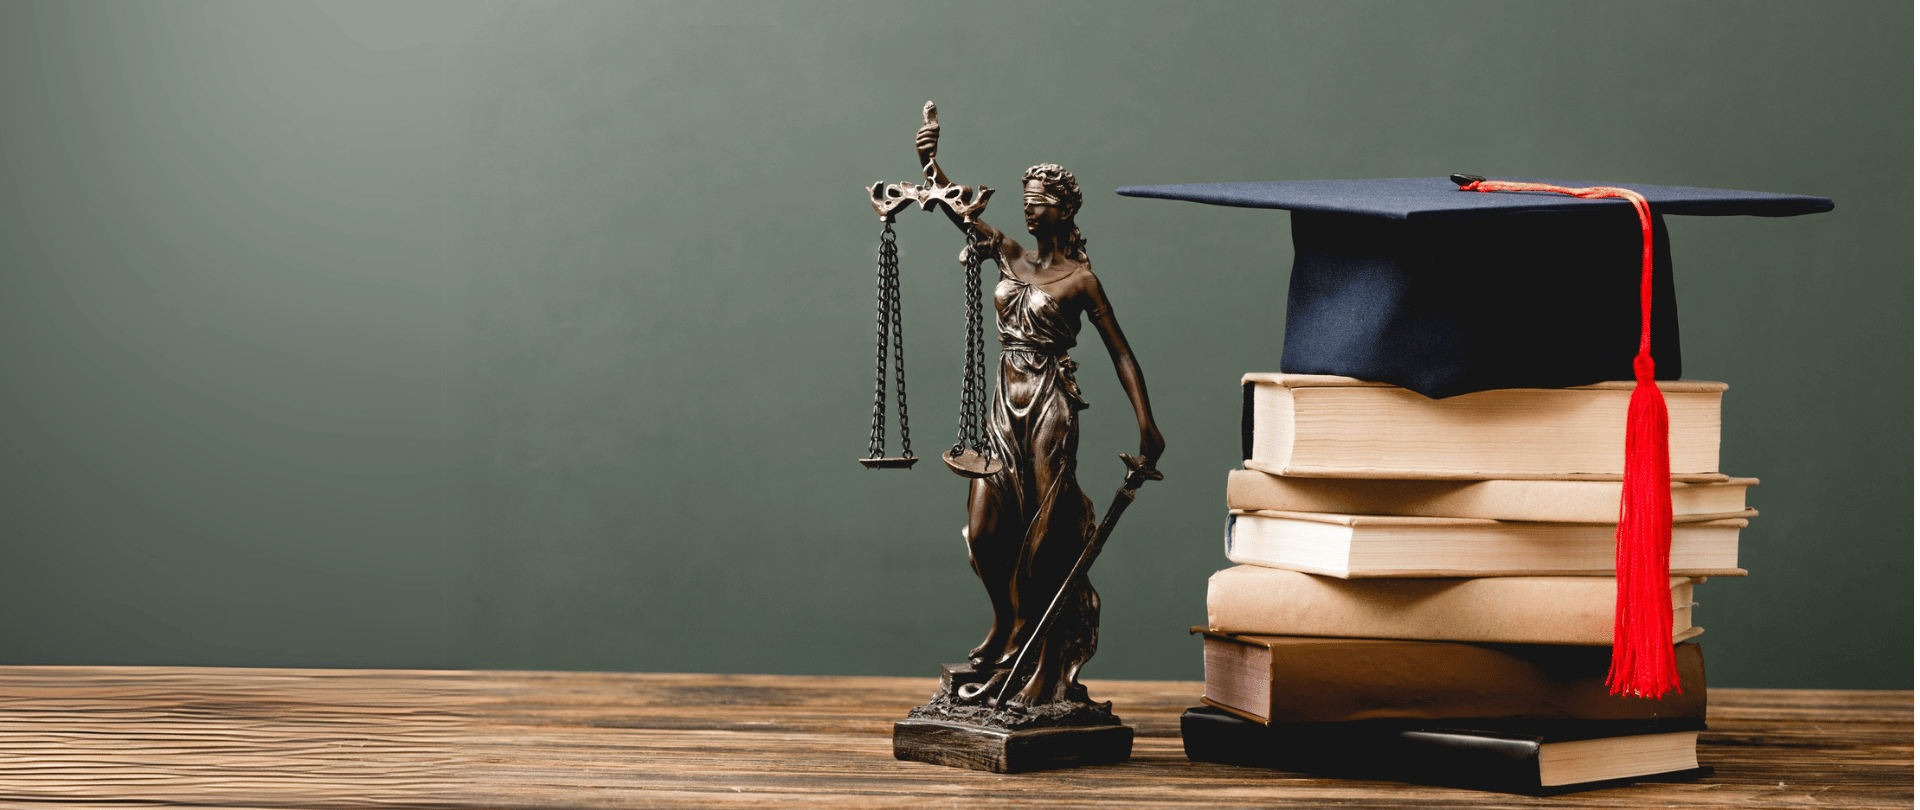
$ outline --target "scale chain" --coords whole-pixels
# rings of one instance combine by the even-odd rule
[[[990,405],[990,388],[988,382],[987,344],[984,335],[984,316],[980,302],[982,290],[980,273],[976,272],[973,277],[971,296],[974,302],[973,335],[977,347],[975,373],[979,395],[976,404],[977,412],[975,422],[978,431],[976,448],[984,455],[990,455],[986,434],[986,427]],[[981,238],[982,266],[986,259],[992,259],[997,269],[1002,266],[998,254],[982,232]]]
[[[973,309],[973,335],[976,346],[975,373],[979,394],[976,404],[977,411],[975,421],[977,432],[977,442],[975,446],[984,456],[989,453],[986,441],[986,425],[988,416],[990,397],[987,373],[987,345],[983,334],[984,317],[980,303],[982,279],[977,271],[972,278],[971,297],[975,303]],[[999,258],[992,251],[983,234],[982,244],[983,260],[990,257],[999,268]]]
[[[968,417],[968,441],[970,449],[984,451],[983,423],[985,415],[987,394],[982,366],[985,348],[981,333],[982,319],[979,300],[985,249],[984,239],[975,243],[972,265],[967,276],[968,319],[969,341],[972,348],[967,373],[973,382],[974,395],[971,401],[971,411]]]
[[[893,331],[897,357],[899,346],[899,325],[897,319],[898,297],[897,247],[892,222],[886,222],[878,251],[876,381],[868,457],[876,459],[884,457],[886,395],[887,345],[889,331]],[[896,358],[896,365],[899,369],[903,431],[905,427],[904,368]]]
[[[892,238],[892,231],[889,223],[884,242],[885,260],[888,266],[889,283],[888,288],[897,392],[897,405],[902,445],[902,458],[913,458],[908,421],[907,393],[904,363],[903,322],[897,248]]]
[[[985,455],[984,426],[987,404],[984,356],[983,321],[980,305],[980,276],[985,257],[989,250],[988,240],[983,232],[975,229],[969,232],[969,243],[966,259],[966,282],[963,294],[965,299],[966,325],[962,396],[956,443],[949,455],[957,457],[969,448]]]

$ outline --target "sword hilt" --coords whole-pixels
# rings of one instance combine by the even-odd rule
[[[1123,488],[1129,490],[1136,490],[1148,480],[1164,480],[1164,475],[1154,467],[1153,463],[1142,456],[1136,456],[1120,452],[1119,456],[1129,470],[1123,483]]]

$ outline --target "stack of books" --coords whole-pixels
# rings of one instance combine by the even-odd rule
[[[1755,512],[1745,506],[1745,490],[1758,482],[1718,472],[1721,383],[1660,382],[1668,409],[1674,516],[1670,582],[1680,691],[1658,700],[1610,695],[1606,684],[1614,623],[1614,548],[1630,381],[1557,389],[1491,390],[1436,401],[1390,385],[1319,375],[1253,374],[1244,377],[1244,468],[1229,473],[1226,554],[1236,565],[1209,579],[1205,636],[1206,706],[1188,711],[1182,721],[1188,757],[1195,760],[1537,793],[1561,792],[1614,783],[1700,776],[1694,747],[1705,718],[1704,668],[1692,618],[1695,587],[1707,577],[1744,575],[1737,561],[1738,534]]]

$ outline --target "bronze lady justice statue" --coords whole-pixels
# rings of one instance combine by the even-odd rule
[[[1073,219],[1083,200],[1075,177],[1058,165],[1040,164],[1025,172],[1023,194],[1025,224],[1038,243],[1032,251],[978,218],[941,206],[976,250],[986,250],[1001,270],[993,295],[1001,353],[986,428],[987,448],[1000,469],[970,481],[966,538],[971,564],[988,591],[993,611],[993,627],[965,665],[946,666],[940,693],[896,729],[897,756],[975,767],[984,766],[902,748],[902,728],[916,720],[966,724],[1017,733],[1023,730],[1107,729],[1126,732],[1126,745],[1116,757],[1068,754],[1052,761],[1002,762],[992,770],[1022,770],[1083,762],[1125,760],[1131,737],[1105,703],[1095,704],[1076,677],[1096,647],[1099,601],[1085,574],[1124,502],[1152,471],[1165,443],[1154,421],[1142,374],[1100,282],[1091,271],[1084,241]],[[1139,457],[1126,459],[1133,472],[1104,525],[1096,532],[1094,508],[1076,480],[1079,411],[1087,408],[1074,378],[1077,365],[1067,354],[1076,344],[1083,313],[1100,335],[1135,413],[1140,430]],[[915,139],[920,160],[934,189],[950,186],[935,160],[940,126],[930,113]],[[933,745],[953,745],[952,734]]]

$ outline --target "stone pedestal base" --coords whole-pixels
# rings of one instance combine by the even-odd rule
[[[1000,773],[1014,773],[1123,762],[1130,759],[1133,729],[1120,725],[1036,728],[1013,731],[952,722],[918,719],[896,721],[893,736],[895,758]]]

